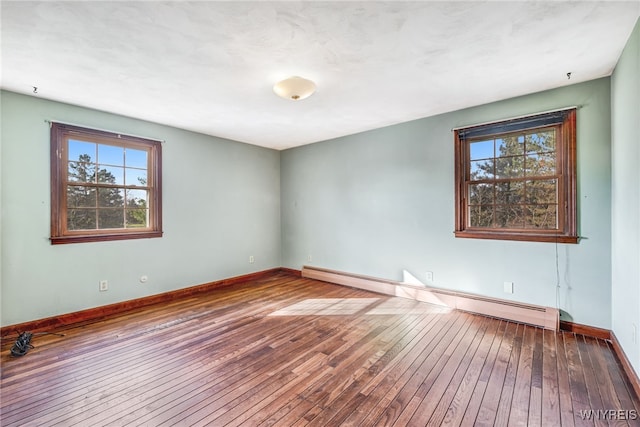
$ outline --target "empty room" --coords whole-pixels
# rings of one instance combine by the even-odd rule
[[[0,426],[640,426],[640,1],[0,1]]]

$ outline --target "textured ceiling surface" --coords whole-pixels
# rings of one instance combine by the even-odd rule
[[[257,2],[53,1],[5,1],[1,2],[1,87],[8,90],[107,111],[275,149],[283,149],[610,75],[640,14],[640,1],[557,1],[471,2],[449,1],[379,2],[261,1]],[[316,81],[317,92],[304,101],[288,101],[273,95],[272,84],[294,74]]]

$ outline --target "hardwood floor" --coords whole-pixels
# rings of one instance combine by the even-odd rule
[[[528,326],[445,309],[406,299],[396,298],[278,273],[271,277],[218,289],[208,294],[144,308],[96,322],[79,324],[54,331],[65,336],[36,335],[31,343],[35,346],[25,357],[13,358],[8,352],[15,339],[3,341],[0,406],[1,426],[190,426],[355,426],[500,425],[507,426],[640,425],[640,404],[622,370],[609,342],[571,333],[555,333]]]

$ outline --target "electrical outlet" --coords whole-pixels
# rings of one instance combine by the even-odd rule
[[[506,293],[513,294],[513,282],[504,282],[503,287],[504,285],[504,292]]]
[[[254,263],[255,260],[253,255],[251,256],[249,256],[249,263]]]
[[[427,271],[425,276],[427,284],[428,283],[433,283],[433,272],[429,271]]]
[[[108,281],[106,280],[101,280],[99,283],[99,291],[103,292],[108,290]]]
[[[312,256],[313,255],[309,254],[307,260],[308,262],[312,262]]]

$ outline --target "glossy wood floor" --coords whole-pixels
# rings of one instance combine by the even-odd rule
[[[552,333],[536,328],[439,308],[423,303],[385,296],[279,273],[268,278],[219,289],[209,294],[143,309],[97,322],[82,324],[56,331],[66,336],[38,335],[33,338],[34,349],[21,359],[8,356],[13,341],[5,340],[2,347],[1,426],[170,426],[210,425],[215,426],[397,426],[456,425],[551,426],[594,425],[586,410],[621,410],[615,415],[594,412],[595,425],[609,425],[608,418],[633,418],[640,406],[608,342],[569,333]],[[610,425],[638,425],[638,420],[615,420]]]

